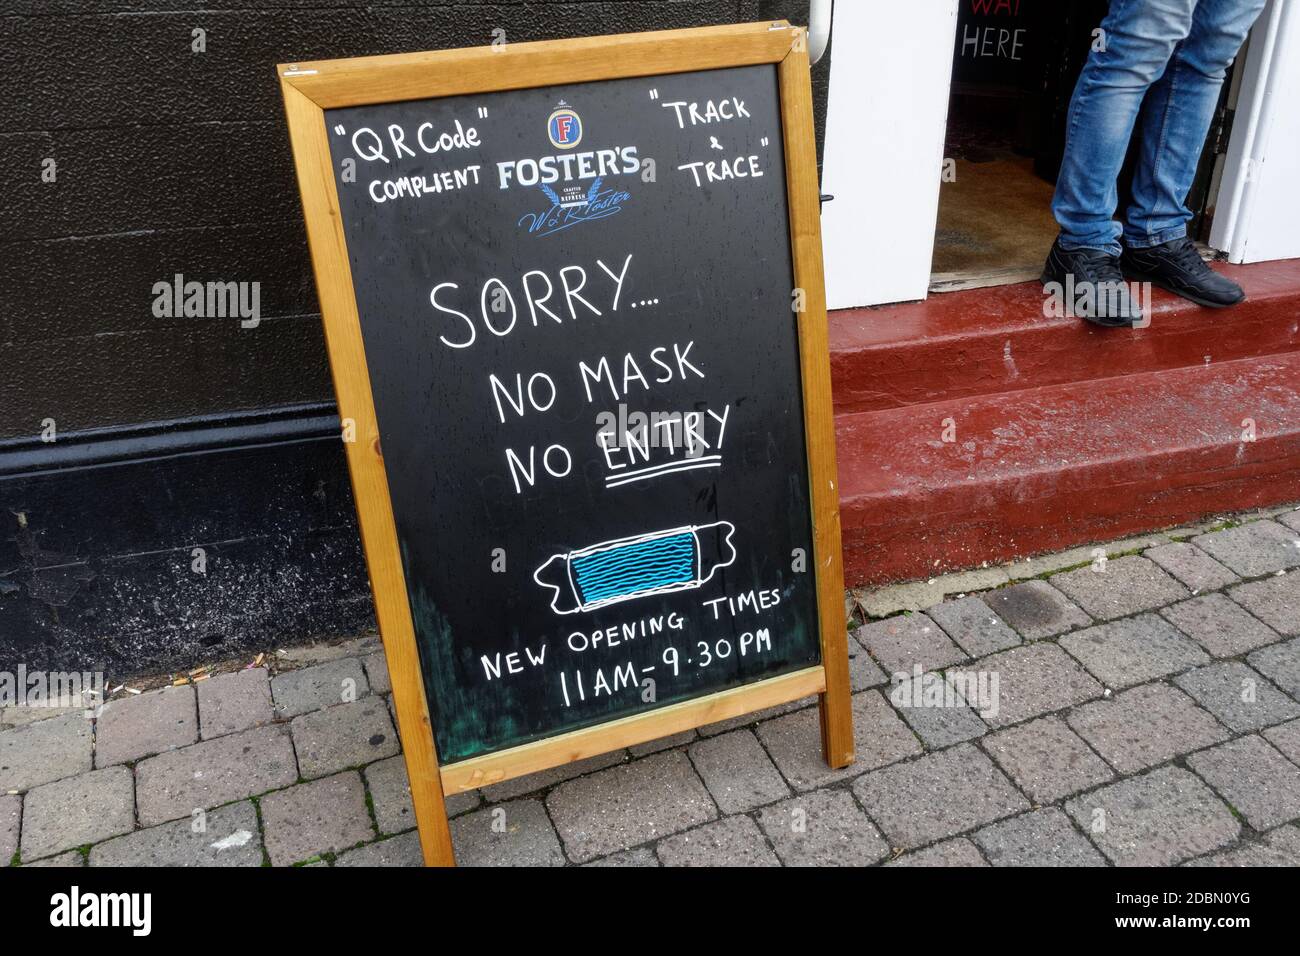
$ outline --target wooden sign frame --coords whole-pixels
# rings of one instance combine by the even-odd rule
[[[854,759],[846,625],[817,173],[806,31],[784,21],[290,64],[278,68],[340,417],[355,423],[355,440],[345,446],[379,627],[385,649],[425,865],[455,865],[444,796],[560,765],[817,694],[824,756],[830,767],[843,767]],[[399,549],[324,117],[333,108],[750,65],[772,63],[778,70],[794,280],[805,295],[805,310],[797,317],[822,661],[820,665],[439,767]]]

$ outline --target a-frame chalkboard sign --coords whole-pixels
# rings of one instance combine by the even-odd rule
[[[854,758],[815,151],[805,31],[783,22],[764,23],[283,65],[279,72],[360,526],[426,864],[454,862],[444,796],[819,694],[824,758],[838,768]]]

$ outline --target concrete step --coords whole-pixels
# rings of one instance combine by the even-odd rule
[[[1249,300],[1232,310],[1207,309],[1154,289],[1151,326],[1140,330],[1102,330],[1076,318],[1043,316],[1043,289],[1035,282],[935,295],[922,303],[832,312],[830,319],[830,347],[836,411],[854,413],[1208,364],[1300,350],[1300,259],[1237,267],[1215,262],[1214,268],[1245,286]]]
[[[879,397],[909,398],[885,409],[836,414],[846,580],[852,587],[916,578],[1171,526],[1214,513],[1269,506],[1300,498],[1300,351],[1220,362],[1215,356],[1249,346],[1237,331],[1204,336],[1198,347],[1212,360],[1109,376],[1099,375],[1097,362],[1085,356],[1076,368],[1053,371],[1051,363],[1034,361],[1034,378],[1064,378],[1042,386],[1007,390],[1010,370],[970,349],[965,363],[953,359],[948,389],[963,393],[923,404],[924,388],[901,389],[906,377],[895,373]],[[1179,336],[1186,310],[1171,309],[1142,335],[1148,361],[1186,356],[1194,345],[1161,346],[1159,336]],[[1264,328],[1246,312],[1220,313],[1218,329]],[[978,395],[979,383],[958,383],[962,375],[976,379],[995,372],[1004,389]],[[1299,313],[1274,314],[1293,340]],[[1078,335],[1055,324],[1047,330],[1079,347]],[[1034,340],[1044,344],[1052,337],[1025,322]],[[1255,288],[1256,301],[1268,296]]]

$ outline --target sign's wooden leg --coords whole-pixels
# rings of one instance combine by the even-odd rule
[[[414,644],[398,646],[385,640],[395,707],[413,804],[425,866],[456,866],[445,804],[442,777],[424,695],[423,684],[415,657]]]
[[[850,686],[847,662],[847,635],[844,628],[840,628],[836,635],[825,635],[823,639],[823,663],[826,679],[826,690],[819,697],[820,724],[824,757],[829,767],[837,769],[851,764],[854,759],[854,743]]]
[[[826,308],[820,233],[819,191],[817,179],[802,172],[816,167],[810,76],[805,30],[797,27],[789,29],[790,49],[779,65],[787,166],[787,187],[796,287],[807,295],[798,326],[813,515],[822,660],[827,688],[819,699],[824,759],[833,769],[849,765],[854,756],[841,543]]]
[[[410,786],[425,866],[455,866],[456,864],[440,776],[435,768],[432,777],[422,780],[418,786],[413,777]]]

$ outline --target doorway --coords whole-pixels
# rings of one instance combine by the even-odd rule
[[[1049,206],[1063,153],[1069,101],[1108,5],[1107,0],[959,0],[940,194],[929,291],[982,287],[1036,279],[1058,230]],[[1231,83],[1225,83],[1224,94],[1188,204],[1198,216],[1191,225],[1193,238],[1200,238],[1215,160],[1223,149],[1228,112],[1224,106]],[[1120,209],[1124,208],[1133,157],[1132,147],[1120,181]]]

